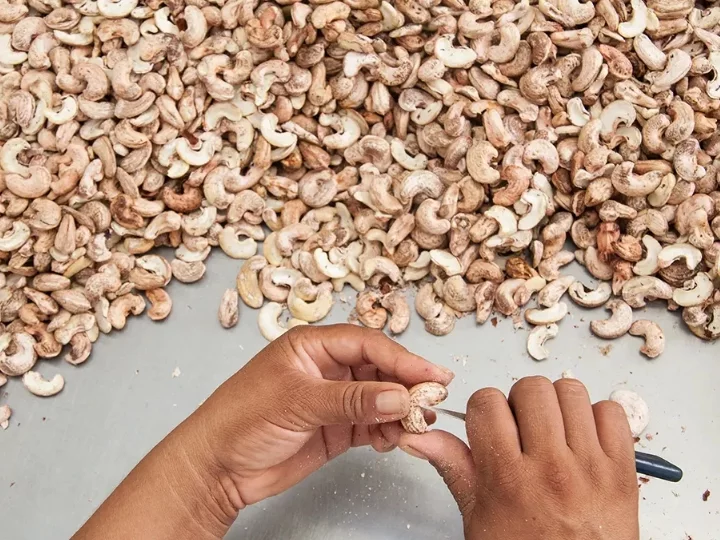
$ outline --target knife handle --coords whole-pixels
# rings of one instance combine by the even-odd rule
[[[681,480],[683,476],[683,472],[680,468],[664,459],[659,456],[640,452],[635,452],[636,469],[637,473],[653,477],[672,482],[677,482]]]

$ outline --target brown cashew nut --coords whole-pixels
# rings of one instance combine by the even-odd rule
[[[419,434],[425,433],[428,429],[427,423],[424,417],[424,410],[442,403],[448,397],[448,392],[446,387],[438,383],[432,382],[426,382],[415,385],[409,390],[410,400],[410,410],[407,416],[401,420],[401,424],[406,431],[410,433]]]

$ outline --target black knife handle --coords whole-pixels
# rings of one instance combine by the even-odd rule
[[[641,452],[635,452],[636,469],[637,473],[653,477],[672,482],[677,482],[681,480],[683,476],[683,471],[677,466],[658,456]]]

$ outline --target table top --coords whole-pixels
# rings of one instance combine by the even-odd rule
[[[9,404],[14,411],[10,427],[0,434],[0,521],[5,539],[68,538],[144,455],[225,380],[266,344],[257,329],[257,313],[242,305],[239,325],[230,330],[221,329],[216,314],[223,290],[233,286],[240,263],[213,252],[205,279],[194,285],[173,284],[168,288],[174,302],[173,314],[160,324],[143,317],[130,319],[125,330],[100,337],[88,362],[76,368],[60,360],[40,361],[36,369],[47,376],[60,372],[66,379],[65,389],[56,397],[44,399],[30,395],[16,379],[0,389],[0,404]],[[720,529],[720,469],[717,458],[720,440],[720,344],[704,343],[686,331],[678,313],[669,313],[659,304],[635,315],[659,322],[668,340],[664,354],[652,361],[639,354],[641,339],[629,336],[606,342],[590,336],[588,321],[607,316],[601,309],[588,312],[567,300],[571,312],[560,324],[560,335],[549,343],[551,358],[542,362],[533,361],[526,353],[527,330],[515,330],[509,319],[477,327],[472,316],[459,320],[453,333],[440,339],[427,334],[415,314],[407,331],[397,338],[404,346],[456,371],[445,406],[462,411],[469,396],[479,387],[495,386],[507,392],[516,378],[537,373],[556,380],[568,368],[588,386],[593,401],[606,399],[614,388],[629,388],[641,394],[650,406],[651,422],[636,449],[661,455],[685,469],[685,478],[677,485],[654,479],[640,485],[642,539],[717,540]],[[398,451],[379,455],[368,449],[353,449],[290,491],[243,511],[227,538],[235,539],[461,539],[461,519],[451,496],[430,465]],[[326,322],[345,322],[354,303],[354,292],[344,291]],[[465,425],[454,418],[440,417],[437,426],[462,436]],[[707,489],[712,494],[703,501]]]

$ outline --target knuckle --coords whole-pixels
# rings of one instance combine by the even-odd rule
[[[468,411],[481,412],[499,405],[505,403],[506,401],[505,395],[497,388],[484,388],[473,393],[468,402]]]
[[[516,492],[524,473],[523,467],[512,459],[500,457],[495,462],[490,470],[486,472],[488,481],[485,483],[491,487],[491,491],[501,494],[506,493],[512,494]]]
[[[518,381],[513,385],[513,389],[519,389],[517,390],[528,388],[528,389],[545,388],[552,386],[551,381],[546,377],[538,375],[524,377]]]
[[[583,459],[583,468],[586,475],[594,486],[600,486],[605,484],[608,473],[608,465],[607,458],[604,456],[591,455],[593,456],[588,456]]]
[[[341,395],[343,414],[352,421],[355,421],[363,417],[363,385],[358,383],[354,383],[346,386]]]
[[[616,490],[619,495],[624,496],[636,496],[639,490],[637,476],[633,467],[622,467],[615,473],[613,489]]]
[[[583,383],[576,379],[565,378],[558,380],[553,383],[557,393],[561,393],[576,394],[578,393],[587,394],[587,389]]]
[[[547,491],[552,495],[557,496],[567,496],[574,492],[575,479],[572,471],[568,464],[554,461],[551,461],[543,463],[541,472],[542,484]]]
[[[510,391],[510,396],[516,396],[528,393],[537,394],[545,393],[551,391],[554,393],[552,382],[547,378],[543,376],[529,376],[521,379],[513,385]]]
[[[598,417],[605,417],[614,421],[612,422],[621,422],[626,423],[627,421],[624,410],[620,404],[616,402],[608,400],[604,400],[595,404],[593,408],[594,410],[594,414]]]

